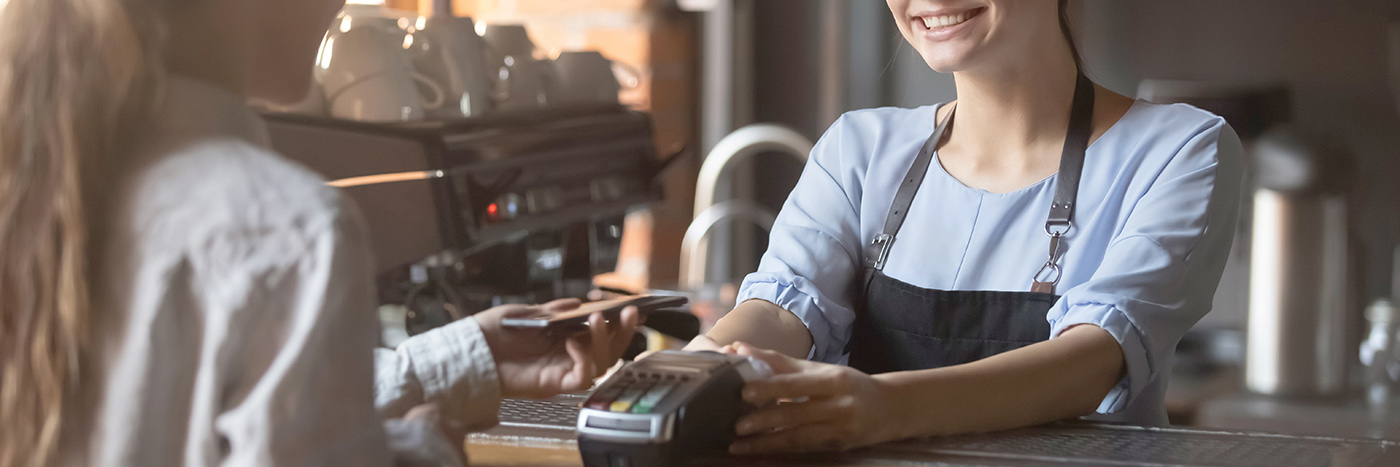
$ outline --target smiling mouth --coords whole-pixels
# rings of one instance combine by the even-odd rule
[[[919,16],[914,18],[924,25],[926,30],[935,31],[953,27],[961,24],[981,14],[987,8],[983,7],[973,9],[950,15],[932,16]]]

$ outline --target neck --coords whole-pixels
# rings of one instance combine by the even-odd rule
[[[247,44],[235,30],[243,19],[237,11],[228,11],[218,6],[234,2],[199,2],[189,6],[173,8],[169,15],[169,32],[166,68],[172,73],[204,82],[240,96],[246,96]]]
[[[1078,72],[1068,45],[1060,41],[1052,41],[1046,48],[1024,55],[1029,58],[999,69],[954,72],[957,94],[957,115],[952,137],[959,140],[958,145],[974,149],[969,153],[995,155],[1042,154],[1037,149],[1062,144],[1068,123]]]

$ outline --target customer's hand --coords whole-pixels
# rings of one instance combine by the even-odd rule
[[[596,313],[589,317],[589,331],[567,338],[552,337],[539,330],[504,328],[500,323],[503,318],[531,316],[542,310],[553,313],[568,311],[580,306],[578,300],[569,299],[551,302],[542,306],[507,305],[485,310],[473,316],[480,324],[495,361],[503,397],[547,398],[565,392],[586,389],[625,352],[637,327],[643,322],[635,306],[624,309],[619,323],[606,323],[601,313]]]
[[[435,428],[448,442],[446,446],[435,444],[426,439],[410,438],[410,449],[395,453],[399,456],[410,455],[411,459],[398,458],[395,465],[440,465],[445,457],[450,456],[458,462],[454,465],[467,465],[468,460],[462,447],[468,431],[462,423],[441,416],[441,411],[437,403],[427,403],[413,407],[403,417],[403,421],[418,423]],[[395,435],[391,432],[391,438]]]
[[[468,431],[461,422],[447,419],[442,417],[440,407],[435,403],[427,403],[412,407],[402,418],[406,420],[420,420],[437,427],[448,440],[455,444],[459,444],[464,441]]]
[[[736,454],[794,451],[844,450],[897,439],[901,436],[893,429],[896,416],[880,380],[849,367],[800,360],[772,351],[760,349],[741,343],[735,343],[720,350],[754,357],[767,363],[776,373],[772,378],[747,382],[742,394],[745,400],[761,407],[756,411],[740,418],[736,426],[738,438],[729,450]]]

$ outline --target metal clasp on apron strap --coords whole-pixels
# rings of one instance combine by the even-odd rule
[[[1058,263],[1062,253],[1061,244],[1064,235],[1071,227],[1070,223],[1064,223],[1046,222],[1045,231],[1050,238],[1047,262],[1034,274],[1031,292],[1053,293],[1055,287],[1061,279],[1062,271]]]

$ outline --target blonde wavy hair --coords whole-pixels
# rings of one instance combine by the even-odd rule
[[[0,467],[42,466],[52,463],[63,420],[75,407],[74,395],[88,337],[90,259],[98,256],[92,249],[92,227],[99,224],[92,200],[101,195],[103,165],[123,148],[122,135],[139,122],[153,103],[162,76],[160,4],[169,0],[0,0],[0,422]]]

